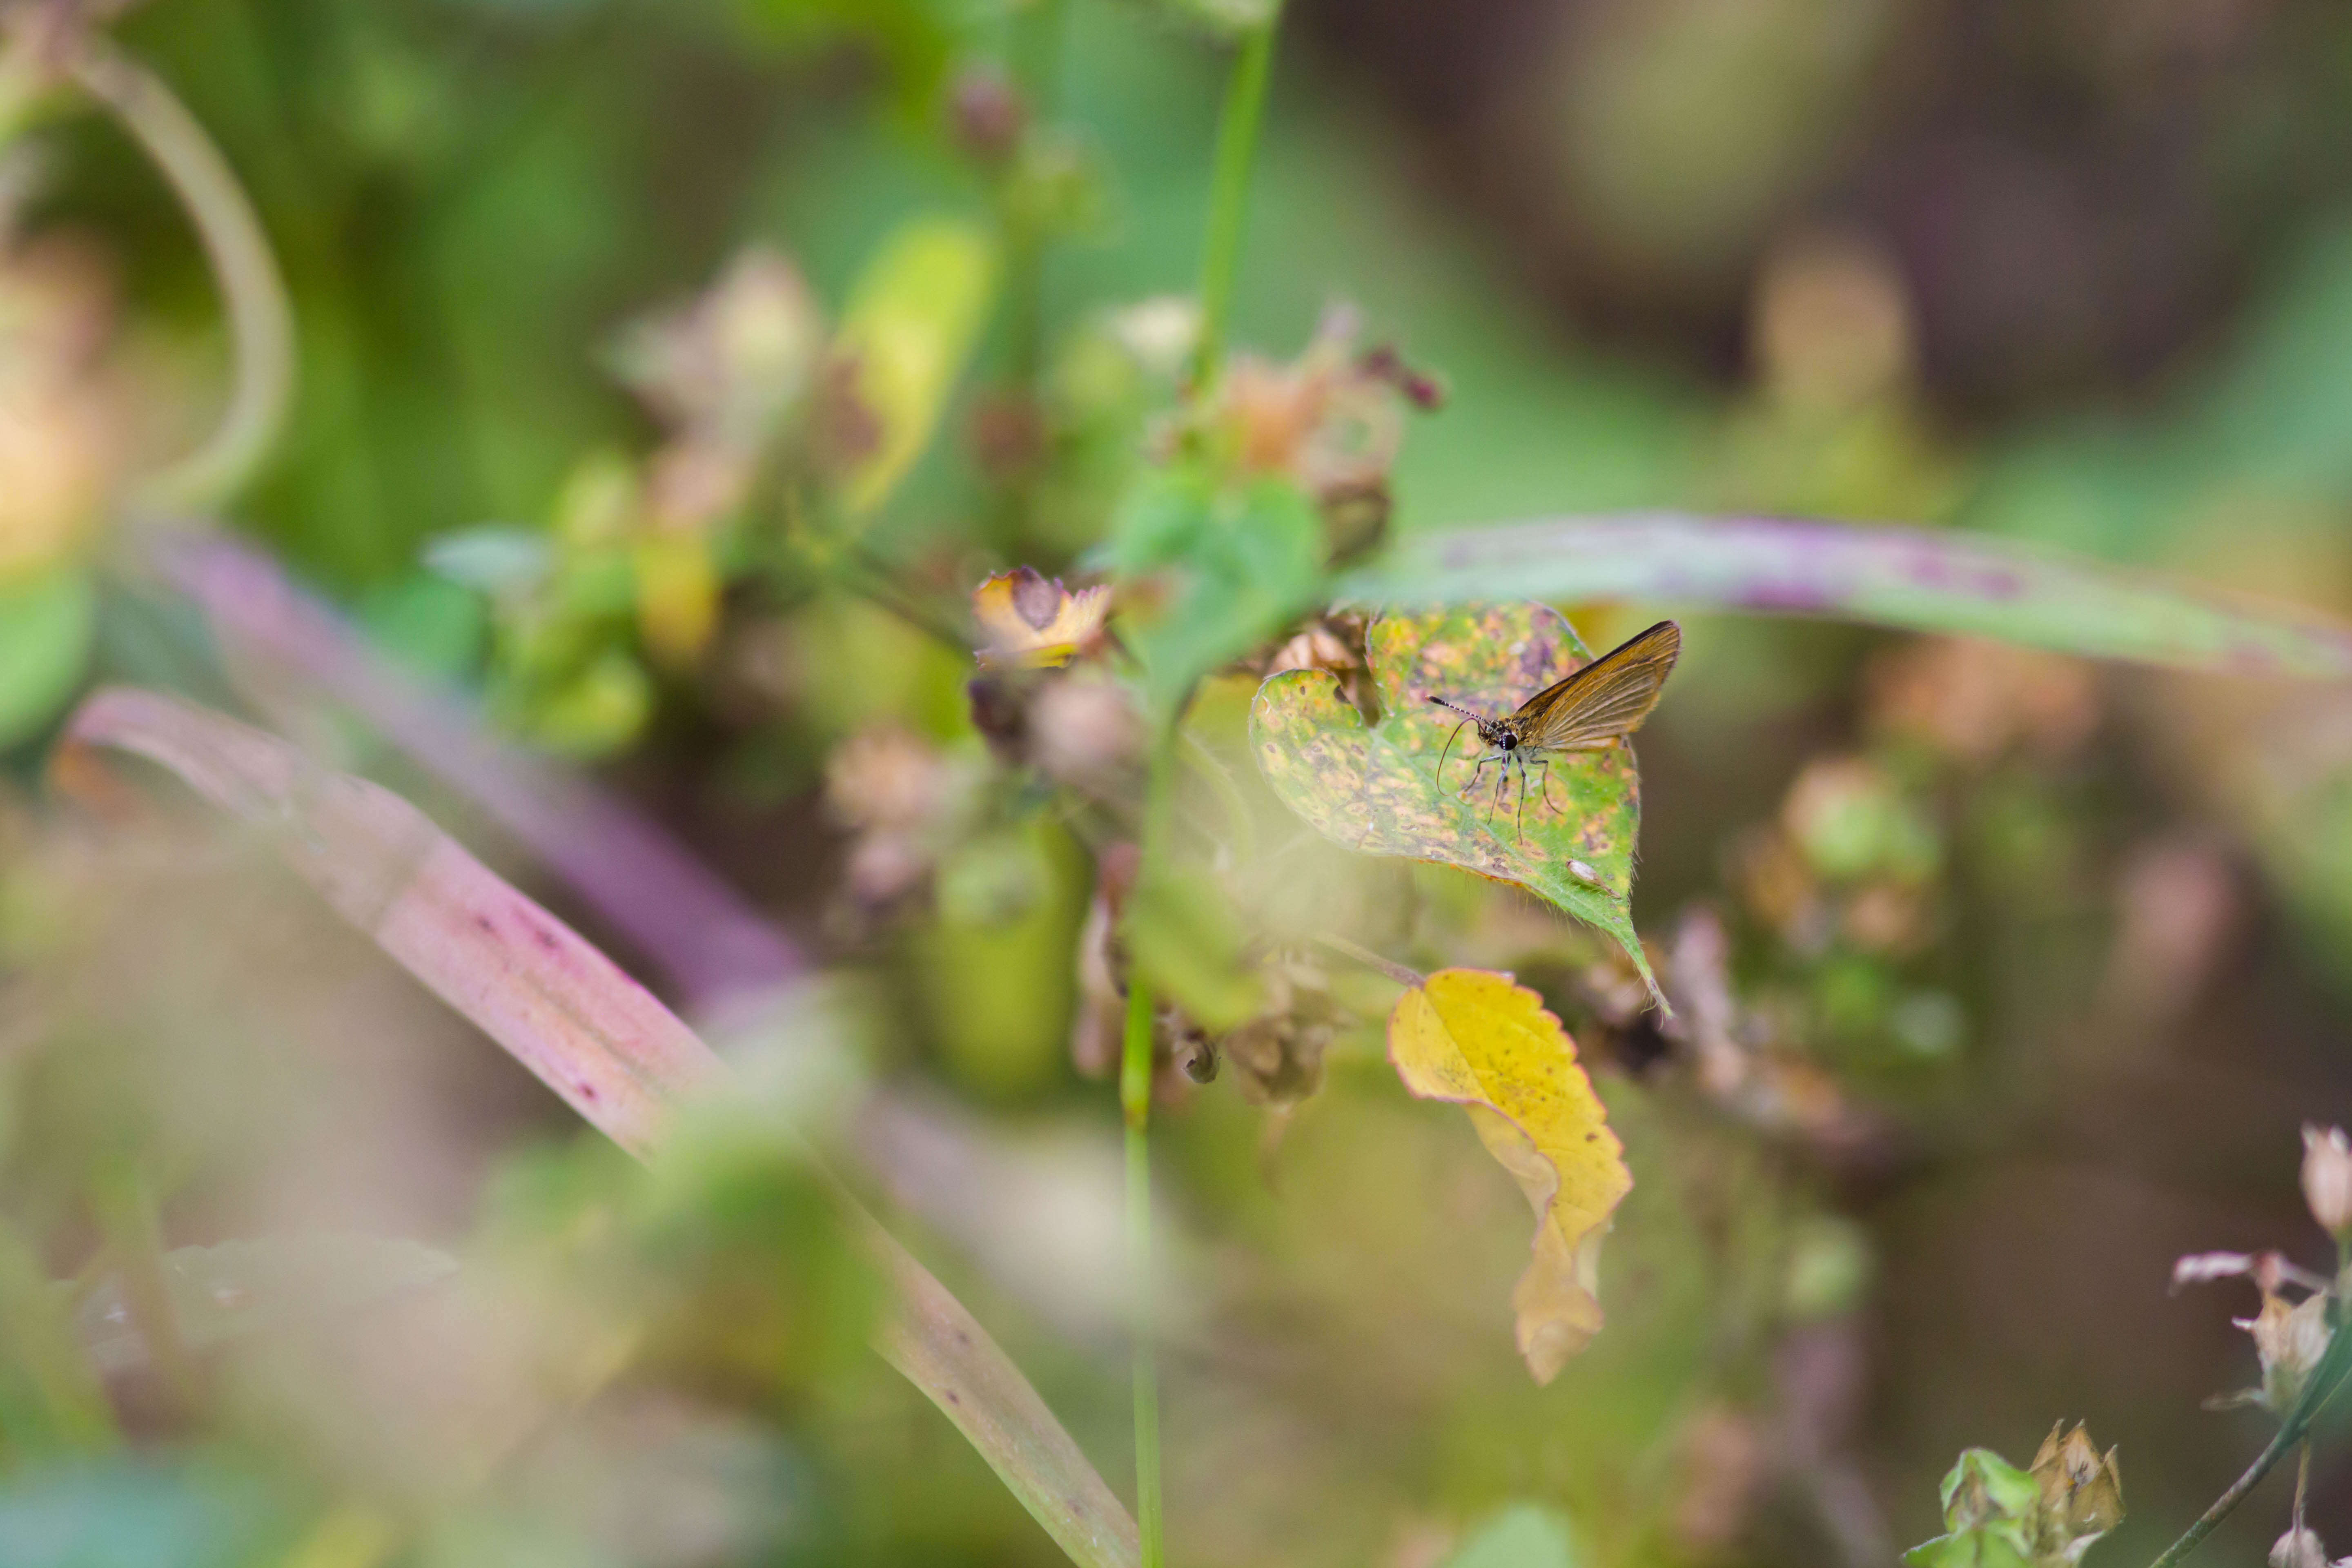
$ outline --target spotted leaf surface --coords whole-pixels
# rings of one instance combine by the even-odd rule
[[[1326,670],[1290,670],[1265,680],[1252,704],[1251,738],[1261,770],[1281,800],[1324,835],[1356,850],[1453,865],[1528,888],[1566,912],[1601,928],[1622,945],[1647,981],[1652,977],[1631,920],[1630,899],[1639,812],[1637,769],[1630,746],[1553,757],[1524,782],[1519,768],[1479,767],[1476,730],[1430,700],[1435,695],[1490,716],[1501,716],[1589,660],[1590,655],[1564,618],[1543,605],[1519,604],[1381,616],[1368,628],[1367,644],[1381,718],[1368,727]]]

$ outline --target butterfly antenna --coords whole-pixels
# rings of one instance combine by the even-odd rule
[[[1444,770],[1452,745],[1458,737],[1461,729],[1473,721],[1466,717],[1455,725],[1441,752],[1441,759],[1437,771],[1436,779],[1442,789]],[[1453,706],[1440,702],[1444,706]]]

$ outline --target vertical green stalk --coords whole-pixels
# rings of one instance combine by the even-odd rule
[[[164,1269],[161,1224],[154,1197],[136,1163],[120,1158],[107,1161],[92,1177],[90,1197],[123,1301],[152,1361],[174,1397],[185,1407],[193,1405],[198,1387],[194,1363],[183,1339]]]
[[[1201,328],[1192,370],[1194,390],[1204,392],[1213,381],[1222,360],[1247,212],[1248,192],[1270,79],[1276,31],[1279,17],[1279,6],[1244,34],[1230,77],[1220,121],[1201,278]]]
[[[1139,975],[1130,975],[1119,1089],[1125,1123],[1126,1215],[1133,1282],[1132,1367],[1138,1511],[1142,1568],[1160,1568],[1164,1559],[1158,1396],[1151,1305],[1150,1205],[1148,1126],[1151,1090],[1154,1001],[1149,983]]]
[[[1155,1359],[1148,1130],[1152,1089],[1155,1000],[1149,979],[1130,970],[1119,1085],[1125,1131],[1126,1174],[1126,1217],[1133,1285],[1133,1392],[1137,1478],[1137,1512],[1143,1568],[1162,1568],[1164,1553],[1158,1388]],[[1156,739],[1151,752],[1140,841],[1140,878],[1150,876],[1169,849],[1179,727],[1183,703]]]
[[[1126,1219],[1134,1282],[1132,1373],[1137,1479],[1137,1513],[1142,1568],[1163,1568],[1165,1559],[1157,1372],[1153,1339],[1149,1141],[1155,1002],[1148,979],[1130,973],[1120,1076],[1126,1161]],[[1202,270],[1202,321],[1192,375],[1196,391],[1209,385],[1220,363],[1246,214],[1248,188],[1270,77],[1277,8],[1244,36],[1229,83],[1219,130]],[[1149,876],[1169,849],[1176,746],[1184,702],[1179,702],[1152,751],[1141,839],[1141,876]]]
[[[1032,217],[1011,217],[1007,222],[1010,368],[1013,380],[1024,395],[1034,395],[1044,363],[1045,329],[1044,305],[1045,240]],[[1014,74],[1029,120],[1039,125],[1050,124],[1059,114],[1063,37],[1065,32],[1064,0],[1034,0],[1015,20],[1013,45]]]
[[[1050,237],[1033,199],[1024,200],[1019,189],[1028,160],[1024,148],[1015,147],[996,176],[996,204],[1005,258],[1005,380],[1024,415],[1041,418],[1040,394],[1047,355],[1045,279]],[[1032,0],[1014,16],[1009,47],[1011,63],[1027,126],[1050,126],[1059,115],[1066,9],[1064,0]],[[992,500],[988,525],[994,543],[1017,558],[1027,553],[1039,479],[1034,453],[1007,479]]]

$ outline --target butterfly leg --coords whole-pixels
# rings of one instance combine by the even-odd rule
[[[1549,772],[1550,763],[1549,757],[1540,758],[1534,765],[1542,769],[1545,776],[1540,788],[1540,798],[1546,807],[1552,807],[1552,802],[1549,794],[1550,776]]]
[[[1524,816],[1528,787],[1528,765],[1524,755],[1515,752],[1512,759],[1518,764],[1519,773],[1518,788],[1517,794],[1516,831],[1520,843],[1524,844]]]
[[[1476,759],[1472,778],[1456,793],[1457,798],[1467,799],[1477,786],[1484,767],[1496,760],[1495,754],[1489,753]]]

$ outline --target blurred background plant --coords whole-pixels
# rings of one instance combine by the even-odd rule
[[[1119,1493],[1136,1469],[1129,1331],[1157,1345],[1175,1561],[1472,1567],[1852,1563],[2153,1558],[2294,1415],[2280,1346],[2156,1289],[2179,1254],[2228,1246],[2281,1319],[2336,1298],[2288,1179],[2298,1123],[2338,1121],[2352,1079],[2352,686],[2167,672],[2003,643],[1705,610],[1843,611],[1839,576],[1564,599],[1570,632],[1598,652],[1698,597],[1644,763],[1639,888],[1629,830],[1592,884],[1483,879],[1469,852],[1359,855],[1310,831],[1251,732],[1259,682],[1306,670],[1333,720],[1398,721],[1379,623],[1332,582],[1456,525],[1631,508],[1780,513],[1966,530],[2352,616],[2351,20],[2308,0],[1990,9],[1937,0],[5,0],[0,40],[0,1563],[1104,1563],[1057,1532],[889,1324],[894,1286],[839,1197],[870,1202],[971,1307]],[[333,837],[341,771],[402,791],[694,1019],[747,1088],[691,1110],[639,1172],[385,961],[416,962],[347,900],[407,886]],[[1384,1028],[1415,994],[1475,1058],[1444,973],[1506,970],[1566,1028],[1623,1176],[1585,1232],[1426,1095],[1433,1060]],[[257,716],[309,758],[269,812],[226,826],[60,744],[77,695],[127,681]],[[2352,1472],[2323,1410],[2284,1552],[2352,1537]],[[1150,1124],[1154,1266],[1138,1306],[1108,1075],[1122,1073],[1130,1128]],[[320,843],[353,938],[277,864]],[[2222,1519],[2214,1557],[2270,1550],[2283,1507]],[[2261,1381],[2257,1409],[2203,1415],[2206,1394]]]

